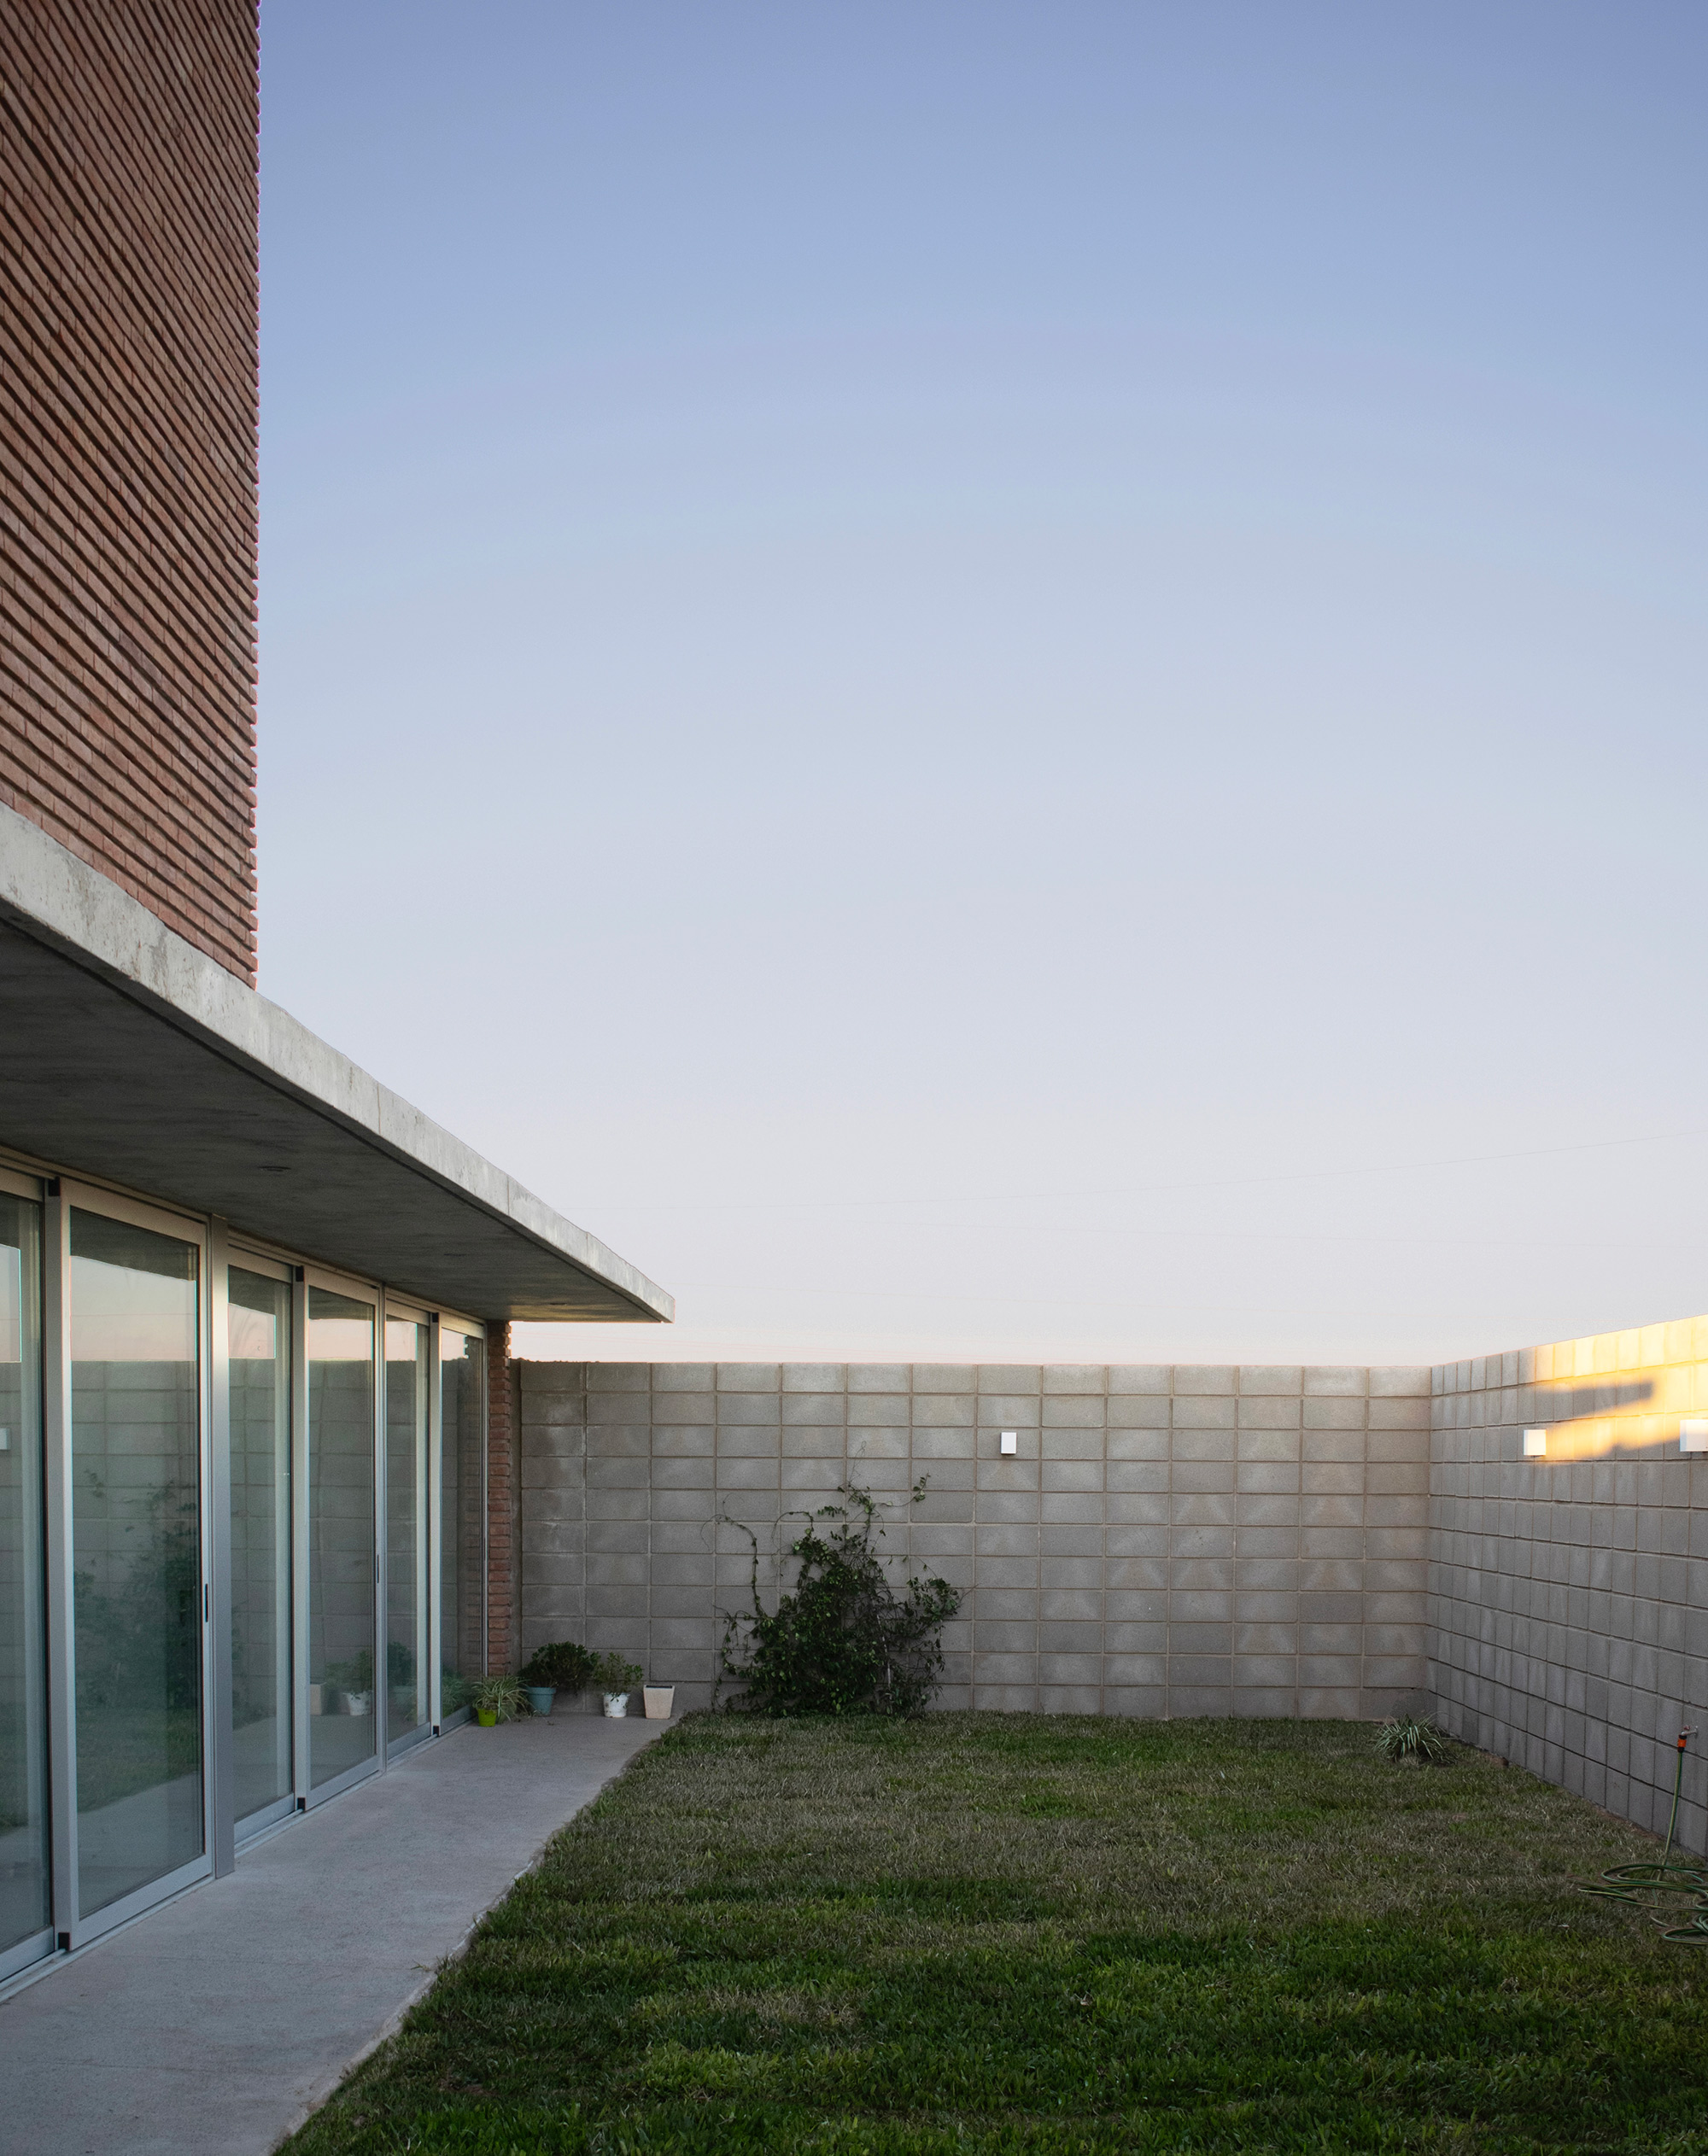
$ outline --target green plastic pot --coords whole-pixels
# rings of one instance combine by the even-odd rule
[[[495,1709],[477,1709],[477,1720],[479,1726],[488,1728],[496,1727],[498,1722],[498,1715]]]

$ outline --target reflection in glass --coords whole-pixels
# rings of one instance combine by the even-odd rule
[[[40,1208],[32,1202],[0,1195],[0,1954],[49,1925],[43,1683],[40,1395]]]
[[[235,1818],[240,1821],[292,1794],[290,1544],[290,1286],[232,1265],[228,1272],[228,1336],[231,1417],[232,1698]]]
[[[309,1501],[309,1690],[311,1783],[317,1787],[376,1756],[375,1667],[374,1311],[371,1304],[310,1285],[307,1315]]]
[[[198,1249],[180,1240],[75,1208],[71,1212],[72,1481],[74,1569],[78,1908],[85,1918],[202,1854],[202,1580],[199,1527]]]
[[[427,1548],[426,1489],[429,1329],[425,1324],[388,1318],[385,1323],[387,1457],[387,1732],[393,1745],[424,1727],[427,1721]]]
[[[447,1720],[466,1704],[471,1686],[482,1676],[483,1469],[484,1348],[482,1341],[441,1327],[442,1468],[441,1472],[441,1604],[442,1717]]]

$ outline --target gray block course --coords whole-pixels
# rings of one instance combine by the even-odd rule
[[[1658,1832],[1665,1828],[1681,1728],[1708,1724],[1708,1597],[1697,1569],[1708,1540],[1708,1463],[1680,1452],[1680,1417],[1708,1407],[1708,1321],[1699,1318],[1442,1364],[1430,1372],[1430,1520],[1424,1551],[1408,1553],[1429,1581],[1430,1680],[1442,1721],[1455,1733]],[[1693,1741],[1688,1753],[1680,1820],[1683,1843],[1699,1851],[1708,1830],[1708,1767]],[[1524,1458],[1522,1432],[1538,1426],[1547,1433],[1545,1454]],[[1416,1411],[1410,1397],[1384,1405]],[[1396,1417],[1383,1416],[1383,1447]]]
[[[605,1364],[521,1364],[523,1648],[567,1635],[631,1652],[676,1686],[682,1710],[710,1703],[722,1612],[746,1598],[752,1549],[734,1518],[757,1537],[762,1582],[773,1592],[780,1537],[851,1480],[885,1503],[887,1551],[962,1587],[942,1705],[1124,1715],[1380,1713],[1424,1681],[1430,1373],[1277,1366]],[[1000,1432],[1019,1432],[1019,1456],[1000,1454]],[[926,1503],[910,1510],[906,1493],[928,1476]],[[1335,1627],[1332,1651],[1313,1637]]]

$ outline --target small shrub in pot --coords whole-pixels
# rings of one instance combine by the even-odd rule
[[[564,1641],[544,1645],[536,1649],[520,1673],[520,1680],[533,1712],[537,1715],[550,1715],[557,1691],[576,1695],[586,1687],[600,1660],[587,1648],[575,1642]]]
[[[604,1711],[607,1717],[617,1718],[627,1716],[629,1693],[641,1683],[644,1674],[641,1666],[627,1661],[620,1653],[613,1650],[599,1658],[589,1680],[604,1695]]]
[[[371,1650],[365,1647],[348,1661],[327,1663],[324,1673],[323,1692],[330,1688],[337,1696],[337,1705],[328,1709],[358,1717],[371,1713],[373,1708],[374,1662]]]

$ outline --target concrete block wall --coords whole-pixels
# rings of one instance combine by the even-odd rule
[[[752,1558],[743,1526],[759,1537],[763,1585],[774,1586],[775,1538],[785,1514],[827,1503],[851,1479],[892,1504],[887,1547],[962,1588],[963,1610],[947,1632],[944,1705],[1141,1715],[1375,1715],[1424,1682],[1430,1373],[1425,1370],[1287,1367],[577,1364],[519,1364],[521,1651],[565,1636],[625,1650],[693,1708],[710,1700],[722,1610],[744,1598]],[[924,1475],[929,1492],[910,1516],[907,1492]],[[1002,1430],[1019,1432],[1018,1457],[1000,1456]]]
[[[1708,1415],[1708,1318],[1700,1318],[1553,1343],[1443,1365],[1432,1371],[1430,1607],[1432,1686],[1445,1727],[1658,1832],[1665,1830],[1680,1729],[1696,1724],[1708,1736],[1708,1459],[1679,1452],[1681,1418]],[[1699,1851],[1708,1839],[1708,1768],[1696,1738],[1688,1755],[1680,1824],[1687,1846]],[[1546,1429],[1546,1455],[1524,1458],[1524,1429]]]

